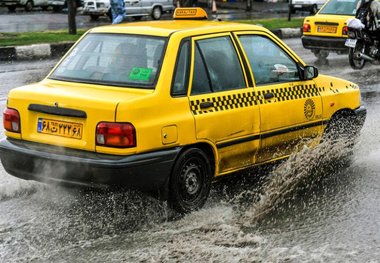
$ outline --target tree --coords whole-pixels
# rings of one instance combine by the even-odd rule
[[[76,20],[77,4],[76,0],[67,0],[68,8],[68,25],[69,29],[68,33],[74,35],[78,34],[77,33]]]

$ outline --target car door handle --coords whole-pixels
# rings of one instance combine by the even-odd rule
[[[267,99],[265,100],[270,99],[274,98],[274,94],[272,93],[268,93],[264,94],[264,99]]]
[[[201,103],[200,104],[200,108],[203,109],[213,107],[213,103],[211,102],[203,102]]]

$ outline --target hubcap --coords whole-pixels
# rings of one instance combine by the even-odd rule
[[[154,10],[154,16],[157,20],[159,18],[161,11],[160,13],[160,9],[156,8]]]
[[[189,172],[186,178],[185,179],[185,185],[187,192],[191,195],[195,194],[197,191],[199,187],[199,184],[197,176],[195,173],[196,172]]]
[[[200,165],[192,162],[193,163],[189,163],[183,168],[181,178],[181,185],[183,196],[184,199],[188,200],[192,200],[197,197],[201,189],[202,171]]]

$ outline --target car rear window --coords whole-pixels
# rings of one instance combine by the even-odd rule
[[[356,14],[356,10],[357,6],[359,0],[331,0],[320,10],[319,14],[331,14],[336,15],[334,14],[343,15],[349,15],[351,16]]]
[[[50,76],[51,79],[89,83],[144,88],[153,88],[161,67],[164,49],[166,44],[166,38],[136,35],[114,34],[100,34],[99,33],[86,35],[65,58]]]

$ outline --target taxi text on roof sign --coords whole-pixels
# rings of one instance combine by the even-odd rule
[[[208,17],[206,11],[201,8],[176,8],[173,17],[175,19],[207,19]]]

